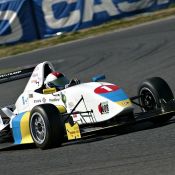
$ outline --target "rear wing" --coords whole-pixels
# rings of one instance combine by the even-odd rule
[[[21,68],[21,69],[6,73],[4,73],[0,74],[0,84],[12,81],[17,80],[24,78],[30,77],[35,67],[36,66],[30,66],[32,67]]]

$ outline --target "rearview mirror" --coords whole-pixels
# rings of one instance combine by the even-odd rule
[[[98,81],[106,79],[105,75],[96,75],[98,76],[94,76],[92,79],[93,82],[98,82]]]

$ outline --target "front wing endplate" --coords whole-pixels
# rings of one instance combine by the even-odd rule
[[[78,123],[75,123],[72,127],[70,123],[66,123],[65,126],[68,140],[71,140],[80,139],[81,137],[80,129]]]

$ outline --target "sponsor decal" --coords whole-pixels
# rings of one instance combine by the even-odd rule
[[[41,99],[38,99],[34,100],[34,103],[41,103],[42,102]]]
[[[16,75],[21,73],[23,71],[16,71],[14,72],[13,72],[5,74],[1,74],[0,77],[1,78],[7,78],[5,77]]]
[[[25,105],[28,103],[28,99],[23,96],[22,98],[22,102],[24,106]]]
[[[32,83],[38,84],[39,87],[39,81],[37,80],[31,80],[31,84]]]
[[[22,101],[23,105],[25,105],[25,101],[24,97],[22,97]]]
[[[29,94],[29,98],[33,98],[33,94]]]
[[[49,99],[49,102],[57,102],[61,100],[58,98],[52,98],[54,99]]]
[[[119,89],[119,87],[115,85],[104,85],[100,86],[93,91],[97,94],[100,94],[107,93],[115,91]]]
[[[108,102],[103,102],[98,105],[98,109],[101,114],[105,114],[109,113],[109,107]]]
[[[46,102],[46,98],[43,97],[42,100],[43,104],[44,103]]]

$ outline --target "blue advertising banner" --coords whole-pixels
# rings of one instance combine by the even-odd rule
[[[50,36],[58,35],[63,32],[70,32],[98,25],[112,19],[119,19],[141,13],[159,10],[159,9],[163,8],[167,8],[170,4],[175,3],[175,0],[0,0],[0,45],[5,44],[30,41],[35,39],[39,39],[46,38]]]
[[[0,44],[9,44],[19,42],[23,42],[30,41],[34,39],[36,39],[36,32],[31,13],[29,2],[28,0],[1,0],[0,3]]]
[[[93,26],[98,25],[106,21],[113,19],[118,19],[123,17],[130,16],[140,13],[157,10],[161,8],[165,8],[169,6],[174,0],[51,0],[53,1],[47,0],[33,0],[35,11],[35,15],[37,19],[38,29],[40,32],[41,39],[50,36],[59,34],[61,32],[67,32],[74,31],[85,28]]]

